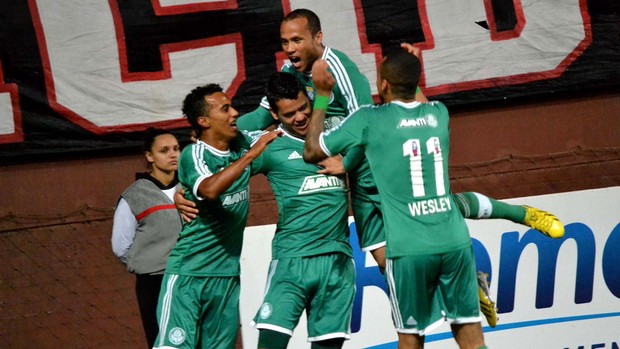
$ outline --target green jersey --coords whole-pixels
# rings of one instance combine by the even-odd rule
[[[203,180],[225,168],[245,154],[250,147],[251,139],[240,132],[227,151],[220,151],[201,141],[189,145],[184,148],[179,159],[179,180],[185,191],[187,198],[195,202],[199,211],[198,217],[190,222],[184,224],[176,245],[168,258],[166,272],[182,275],[199,276],[239,276],[239,264],[243,235],[248,215],[249,201],[249,189],[250,167],[246,168],[244,172],[216,201],[202,200],[198,193],[198,186]]]
[[[405,103],[396,101],[382,106],[362,108],[335,129],[322,133],[319,140],[322,148],[327,155],[341,152],[356,146],[363,147],[377,185],[382,205],[383,219],[386,232],[387,258],[394,258],[409,255],[421,255],[447,252],[468,246],[471,242],[467,227],[451,195],[448,172],[449,144],[449,115],[444,105],[438,102],[423,104],[417,102]]]
[[[275,196],[279,213],[276,232],[272,241],[272,258],[277,259],[289,257],[307,257],[326,253],[341,252],[351,256],[352,254],[349,242],[348,215],[347,211],[348,205],[346,188],[343,180],[337,177],[318,174],[319,167],[305,162],[302,157],[304,141],[283,130],[283,136],[278,138],[256,159],[252,163],[252,174],[262,173],[267,176]]]

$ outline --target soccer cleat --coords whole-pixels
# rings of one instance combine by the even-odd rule
[[[550,213],[533,207],[527,206],[523,206],[526,210],[526,215],[523,224],[535,229],[552,238],[562,238],[564,234],[564,227],[557,217]]]
[[[478,288],[480,308],[486,319],[490,327],[495,327],[498,321],[497,314],[497,309],[494,302],[490,298],[489,284],[487,280],[488,275],[482,272],[483,271],[478,271],[477,275],[478,283]]]

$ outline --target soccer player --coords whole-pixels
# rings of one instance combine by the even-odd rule
[[[197,218],[184,224],[176,245],[169,255],[160,293],[157,311],[160,331],[153,348],[234,348],[237,338],[239,318],[239,262],[243,233],[247,220],[249,200],[248,188],[250,173],[249,164],[260,155],[280,133],[272,131],[253,138],[249,135],[239,133],[236,124],[238,114],[219,85],[211,84],[193,89],[183,102],[183,112],[197,134],[197,142],[188,146],[182,151],[179,163],[179,180],[188,196],[200,210]]]
[[[314,102],[316,91],[312,81],[311,68],[318,59],[325,60],[336,81],[327,109],[326,128],[330,129],[338,125],[352,113],[364,105],[373,104],[369,83],[354,63],[344,53],[323,45],[320,20],[315,13],[307,9],[297,9],[286,15],[280,27],[280,38],[283,50],[288,56],[290,63],[283,66],[282,71],[293,74],[304,86],[309,99]],[[371,253],[381,269],[385,267],[385,238],[380,210],[379,196],[366,160],[358,155],[363,152],[359,149],[351,149],[343,159],[343,164],[349,175],[349,186],[351,190],[351,203],[361,249]],[[483,195],[469,192],[456,194],[455,203],[465,218],[479,219],[490,218],[501,218],[532,227],[551,237],[563,237],[564,228],[558,219],[550,213],[534,208],[508,204],[494,200]],[[242,129],[252,130],[265,129],[273,123],[273,118],[259,107],[255,112],[245,115],[237,121]],[[490,325],[494,327],[497,319],[494,303],[490,299],[487,293],[481,292],[481,305]],[[427,101],[419,89],[416,93],[416,100]],[[264,98],[260,104],[266,111],[270,106]],[[411,53],[415,48],[409,44],[403,47]],[[486,277],[480,282],[486,285]]]
[[[378,69],[377,85],[381,98],[386,104],[361,108],[337,128],[324,132],[324,120],[334,80],[325,61],[316,61],[312,69],[314,84],[318,91],[304,149],[304,159],[312,163],[355,147],[363,147],[379,191],[386,234],[386,277],[389,286],[392,315],[399,339],[398,347],[402,349],[423,348],[425,335],[442,322],[444,314],[450,323],[454,337],[460,348],[486,348],[482,332],[477,290],[477,279],[472,244],[467,227],[450,192],[448,169],[449,145],[449,118],[447,110],[441,102],[419,103],[415,97],[420,75],[420,62],[415,56],[403,51],[397,51],[385,58]]]
[[[285,349],[305,308],[307,314],[308,338],[313,349],[341,348],[345,340],[350,337],[350,324],[352,304],[355,292],[355,271],[349,239],[348,216],[348,200],[344,178],[317,173],[318,166],[303,161],[304,138],[306,134],[312,109],[303,87],[293,75],[286,73],[275,73],[267,84],[267,98],[274,118],[279,121],[278,129],[283,135],[274,141],[252,164],[252,174],[261,173],[265,174],[273,190],[279,211],[277,227],[272,243],[272,255],[263,302],[252,323],[259,331],[258,349]]]

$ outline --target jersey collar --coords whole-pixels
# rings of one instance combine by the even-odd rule
[[[395,104],[401,106],[405,108],[412,109],[417,107],[421,105],[421,103],[417,101],[411,102],[408,103],[397,100],[395,100],[389,103]]]
[[[223,151],[217,149],[204,142],[201,140],[197,140],[196,145],[200,146],[205,148],[214,155],[220,157],[226,157],[230,156],[230,149]]]
[[[305,140],[297,136],[293,135],[286,130],[280,125],[281,126],[278,126],[276,130],[281,131],[282,131],[282,135],[283,137],[287,137],[296,141],[298,141],[304,143],[305,141]]]

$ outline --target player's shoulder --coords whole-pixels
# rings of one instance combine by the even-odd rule
[[[326,47],[322,58],[327,61],[328,65],[333,69],[334,66],[343,66],[347,68],[356,68],[357,70],[357,65],[344,53],[330,47]]]
[[[448,114],[448,110],[446,106],[440,101],[435,100],[425,103],[420,103],[421,108],[426,112],[432,112],[442,114]]]
[[[281,69],[281,72],[293,74],[295,75],[296,74],[296,70],[295,69],[292,65],[291,63],[287,63],[283,65]]]
[[[267,133],[267,131],[259,130],[253,131],[249,131],[241,130],[237,135],[237,136],[236,140],[242,144],[242,145],[246,145],[249,147],[248,148],[255,144],[260,138],[263,134]]]
[[[183,148],[181,151],[180,158],[184,158],[191,157],[194,152],[194,150],[197,145],[196,143],[190,143],[183,147]]]
[[[366,114],[370,114],[378,112],[380,112],[382,108],[383,108],[387,105],[385,104],[376,104],[378,105],[370,104],[364,104],[359,107],[359,109],[354,113]]]

